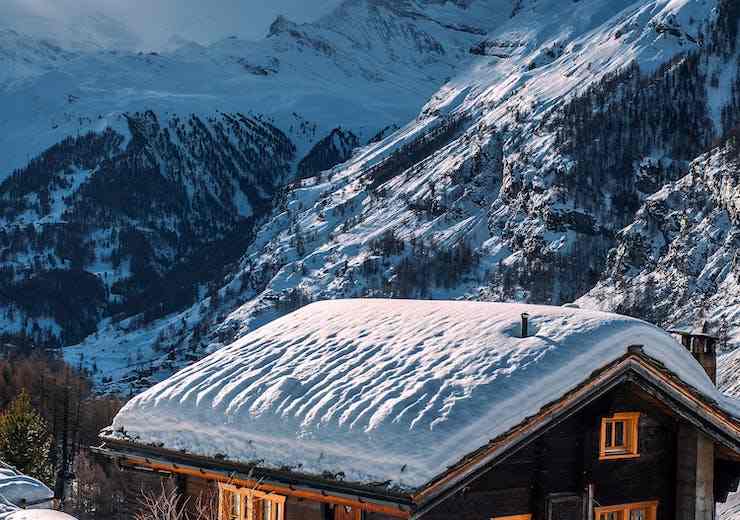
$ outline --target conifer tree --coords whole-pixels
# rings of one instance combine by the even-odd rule
[[[32,407],[29,395],[23,390],[0,417],[0,458],[5,462],[14,466],[21,472],[42,481],[51,486],[53,482],[53,468],[49,461],[49,455],[52,443],[52,439],[45,421]]]

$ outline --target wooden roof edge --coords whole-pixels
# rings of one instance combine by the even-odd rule
[[[687,392],[688,396],[702,404],[704,407],[713,411],[714,415],[721,417],[736,434],[740,435],[740,418],[733,415],[723,408],[720,403],[710,398],[693,386],[686,382],[677,374],[666,367],[664,363],[648,355],[641,351],[639,357],[642,363],[658,371],[663,377]]]
[[[687,406],[691,404],[699,406],[697,408],[689,406],[692,412],[703,419],[709,424],[731,437],[734,442],[729,448],[740,453],[740,419],[727,412],[719,403],[709,398],[691,385],[683,381],[680,377],[652,358],[645,356],[649,363],[644,360],[637,366],[637,371],[644,370],[648,372],[642,375],[645,380],[652,381],[647,375],[656,376],[654,380],[663,384],[662,390],[672,393]]]
[[[174,473],[183,468],[189,468],[201,474],[221,475],[226,478],[238,476],[240,480],[255,480],[267,485],[276,485],[294,488],[304,488],[338,497],[351,498],[359,503],[371,501],[381,504],[391,504],[395,507],[408,507],[412,505],[411,494],[361,483],[332,480],[309,474],[286,470],[278,470],[261,467],[257,464],[222,461],[208,457],[184,453],[125,440],[104,438],[101,446],[90,448],[94,453],[115,460],[132,460],[145,466],[153,466],[155,462],[161,466],[166,466]]]
[[[477,449],[464,457],[457,463],[422,487],[413,495],[413,499],[418,508],[415,518],[430,508],[429,503],[437,503],[437,498],[451,487],[455,488],[468,475],[482,468],[501,461],[509,454],[523,446],[544,428],[555,425],[565,418],[571,415],[622,381],[619,377],[625,375],[636,365],[645,367],[656,380],[663,383],[663,389],[671,388],[685,399],[700,405],[703,414],[694,409],[692,411],[701,415],[704,420],[717,419],[713,425],[726,430],[728,434],[736,440],[736,444],[730,448],[740,453],[740,420],[726,412],[719,404],[705,396],[667,368],[664,364],[648,355],[642,349],[630,348],[628,352],[609,364],[593,372],[586,380],[564,395],[542,407],[539,412],[529,417],[506,432],[491,440],[487,445]],[[643,377],[647,375],[636,372]]]

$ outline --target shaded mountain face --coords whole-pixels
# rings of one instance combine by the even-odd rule
[[[15,172],[0,190],[14,210],[3,210],[8,243],[32,243],[9,252],[4,260],[15,267],[5,289],[7,322],[31,335],[70,344],[65,356],[77,363],[80,357],[106,388],[125,391],[146,386],[252,329],[313,300],[346,297],[463,298],[557,304],[568,302],[631,313],[669,325],[688,323],[702,314],[721,323],[723,305],[737,292],[732,284],[718,292],[712,284],[725,283],[733,237],[732,133],[740,116],[738,96],[738,8],[729,0],[580,0],[419,1],[349,0],[317,23],[299,25],[279,17],[262,43],[227,40],[210,47],[187,45],[165,56],[90,54],[54,71],[76,99],[60,103],[41,75],[32,77],[26,91],[6,89],[0,101],[36,94],[49,111],[32,122],[9,116],[22,130],[0,142],[4,148],[33,132],[26,150],[47,138],[57,144]],[[85,307],[86,326],[71,333],[51,309],[28,309],[17,295],[19,284],[61,271],[98,278],[84,302],[65,303]],[[7,231],[32,225],[35,229],[58,229],[61,237],[81,236],[84,261],[59,263],[61,256]],[[669,263],[700,241],[691,269],[677,270]],[[88,143],[56,139],[83,124],[92,131]],[[96,90],[70,80],[95,64]],[[89,232],[90,223],[107,219],[121,227],[114,238],[101,228]],[[69,109],[75,116],[48,130],[43,126]],[[45,165],[62,161],[76,180]],[[235,124],[252,140],[236,143]],[[96,161],[63,158],[85,156],[93,149]],[[209,78],[208,89],[189,78]],[[38,257],[39,267],[18,268]],[[675,223],[682,211],[690,222]],[[649,307],[651,290],[658,304]]]
[[[0,285],[6,334],[26,330],[37,344],[77,343],[96,330],[101,318],[116,315],[138,315],[143,323],[196,301],[198,285],[212,279],[248,245],[256,215],[269,210],[274,192],[287,179],[296,148],[282,132],[267,123],[238,114],[222,114],[204,121],[194,115],[160,122],[152,112],[125,116],[129,131],[126,136],[110,129],[64,140],[7,178],[0,186],[0,242],[3,253]]]
[[[377,2],[346,2],[339,11],[314,24],[299,25],[279,17],[265,41],[255,43],[229,38],[207,48],[187,43],[170,53],[132,53],[125,51],[67,50],[9,29],[0,34],[0,59],[5,65],[0,82],[0,150],[0,195],[3,257],[0,312],[4,314],[3,332],[37,344],[64,345],[83,340],[107,320],[131,319],[141,325],[188,307],[213,288],[251,243],[255,223],[269,214],[286,184],[295,178],[309,177],[349,159],[355,148],[412,118],[428,97],[468,57],[467,49],[475,35],[442,25],[420,11],[424,6]],[[457,5],[439,5],[438,16],[454,17],[464,12]],[[490,8],[475,11],[491,22]]]
[[[357,136],[350,131],[346,132],[339,128],[335,128],[328,136],[316,143],[309,153],[302,159],[298,165],[297,173],[299,178],[313,177],[325,170],[345,162],[350,158],[353,151],[360,146],[360,142]]]

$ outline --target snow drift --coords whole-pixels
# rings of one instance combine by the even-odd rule
[[[662,330],[638,320],[617,315],[570,308],[468,302],[381,300],[336,300],[312,304],[255,331],[134,398],[122,409],[105,435],[187,452],[318,474],[326,472],[357,482],[389,482],[404,488],[420,486],[469,453],[521,422],[587,379],[596,370],[623,355],[630,344],[644,344],[646,354],[658,360],[705,396],[722,403],[729,412],[740,417],[740,407],[720,394],[692,356]],[[521,338],[520,314],[530,313],[530,337]]]
[[[46,485],[34,478],[21,474],[14,468],[0,461],[0,520],[75,520],[70,516],[50,509],[54,494]],[[31,509],[21,509],[21,507],[28,507]]]

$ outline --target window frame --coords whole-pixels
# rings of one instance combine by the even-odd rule
[[[601,419],[601,423],[599,439],[599,460],[615,460],[635,458],[640,457],[639,448],[639,422],[641,414],[638,412],[620,412]],[[616,430],[616,424],[623,423],[623,429],[624,445],[607,447],[607,432],[610,431],[613,440]]]
[[[659,501],[645,501],[641,502],[631,503],[611,506],[598,507],[594,509],[595,520],[601,520],[601,515],[611,513],[622,512],[623,516],[622,520],[631,520],[630,517],[631,512],[638,509],[645,509],[647,514],[645,520],[656,520],[657,516],[657,510],[659,506]]]
[[[285,507],[286,497],[270,492],[264,492],[248,488],[241,488],[231,484],[219,483],[219,520],[230,520],[235,517],[226,512],[226,497],[230,495],[234,495],[239,497],[239,512],[236,520],[264,520],[257,515],[262,511],[261,504],[265,501],[269,501],[274,508],[270,515],[270,520],[285,520]]]

